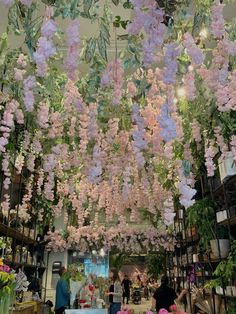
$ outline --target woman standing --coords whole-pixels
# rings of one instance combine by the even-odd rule
[[[115,292],[111,292],[111,290],[108,294],[110,298],[111,295],[113,298],[112,302],[110,305],[110,314],[117,314],[117,312],[121,310],[122,294],[123,293],[122,286],[120,281],[119,276],[117,272],[114,272],[113,275],[113,291]]]

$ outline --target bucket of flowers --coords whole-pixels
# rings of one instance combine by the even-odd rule
[[[13,302],[14,294],[15,287],[16,283],[15,279],[15,275],[11,268],[3,263],[3,261],[0,257],[0,314],[6,314],[10,313],[11,306]]]

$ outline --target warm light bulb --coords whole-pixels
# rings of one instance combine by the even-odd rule
[[[179,89],[178,87],[177,94],[179,98],[180,98],[184,97],[186,93],[184,87],[180,87]]]
[[[191,65],[188,66],[188,71],[191,72],[194,70],[194,67]]]
[[[95,255],[97,254],[96,250],[92,250],[92,254]]]
[[[105,252],[103,248],[100,250],[100,256],[103,257],[105,256]]]
[[[205,28],[203,28],[200,32],[199,34],[201,38],[202,39],[206,39],[208,36],[208,30]]]

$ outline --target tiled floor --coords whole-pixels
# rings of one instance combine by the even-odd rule
[[[151,306],[151,299],[147,301],[148,300],[143,299],[142,300],[141,304],[138,305],[134,304],[130,301],[129,306],[128,304],[128,309],[132,309],[134,312],[134,314],[141,314],[146,313],[146,311],[150,310]]]

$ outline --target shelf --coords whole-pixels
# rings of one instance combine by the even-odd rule
[[[236,296],[228,295],[218,294],[216,293],[215,295],[226,298],[229,298],[236,299]]]
[[[38,266],[31,264],[24,263],[20,263],[14,262],[4,261],[5,264],[14,268],[15,267],[20,267],[20,266],[25,268],[42,269],[46,269],[46,267],[44,266]]]
[[[230,217],[230,218],[225,220],[218,223],[220,225],[228,225],[228,224],[232,225],[236,225],[236,215],[232,217]]]
[[[214,188],[213,193],[216,194],[220,192],[223,192],[223,185],[227,186],[228,185],[233,184],[231,183],[236,183],[236,175],[232,175],[234,176],[229,176],[229,177],[225,179],[225,181],[216,187]]]
[[[36,242],[33,239],[26,236],[16,229],[13,228],[6,225],[2,223],[0,223],[0,234],[2,234],[8,237],[10,237],[18,240],[19,241],[23,242],[25,244],[33,244]]]

